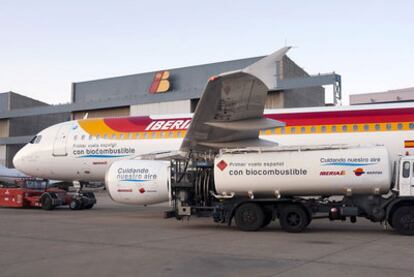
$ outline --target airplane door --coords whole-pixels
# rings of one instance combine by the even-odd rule
[[[69,133],[71,126],[70,124],[65,124],[60,127],[60,128],[55,137],[53,147],[53,156],[67,156],[67,150],[66,145],[68,138]]]

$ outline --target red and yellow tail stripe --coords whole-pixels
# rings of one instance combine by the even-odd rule
[[[414,140],[408,140],[404,141],[404,147],[407,148],[414,148]]]

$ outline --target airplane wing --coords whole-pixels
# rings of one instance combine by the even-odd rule
[[[264,118],[263,115],[266,97],[269,89],[276,86],[276,78],[277,62],[281,61],[283,57],[291,47],[285,47],[243,69],[214,76],[209,79],[195,112],[191,124],[188,129],[180,149],[182,151],[197,151],[216,150],[220,148],[229,148],[263,146],[273,145],[275,144],[265,140],[259,140],[259,131],[284,126],[283,122]]]

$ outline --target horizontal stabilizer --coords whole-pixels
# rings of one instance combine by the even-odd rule
[[[232,121],[223,121],[209,122],[203,123],[210,126],[219,128],[224,129],[236,131],[245,131],[264,130],[276,128],[285,126],[285,123],[278,121],[266,118],[259,118],[255,119],[251,119]]]
[[[234,141],[226,142],[200,142],[199,144],[203,146],[217,149],[226,148],[233,148],[254,147],[273,147],[279,145],[276,143],[261,139],[251,139],[247,140]]]

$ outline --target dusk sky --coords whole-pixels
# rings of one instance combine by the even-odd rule
[[[288,53],[293,60],[311,74],[335,71],[342,76],[344,94],[373,92],[414,86],[414,1],[222,1],[112,1],[94,0],[48,1],[0,0],[0,50],[0,92],[12,91],[51,103],[70,102],[71,83],[95,79],[243,58],[268,54],[286,45],[297,46]]]

